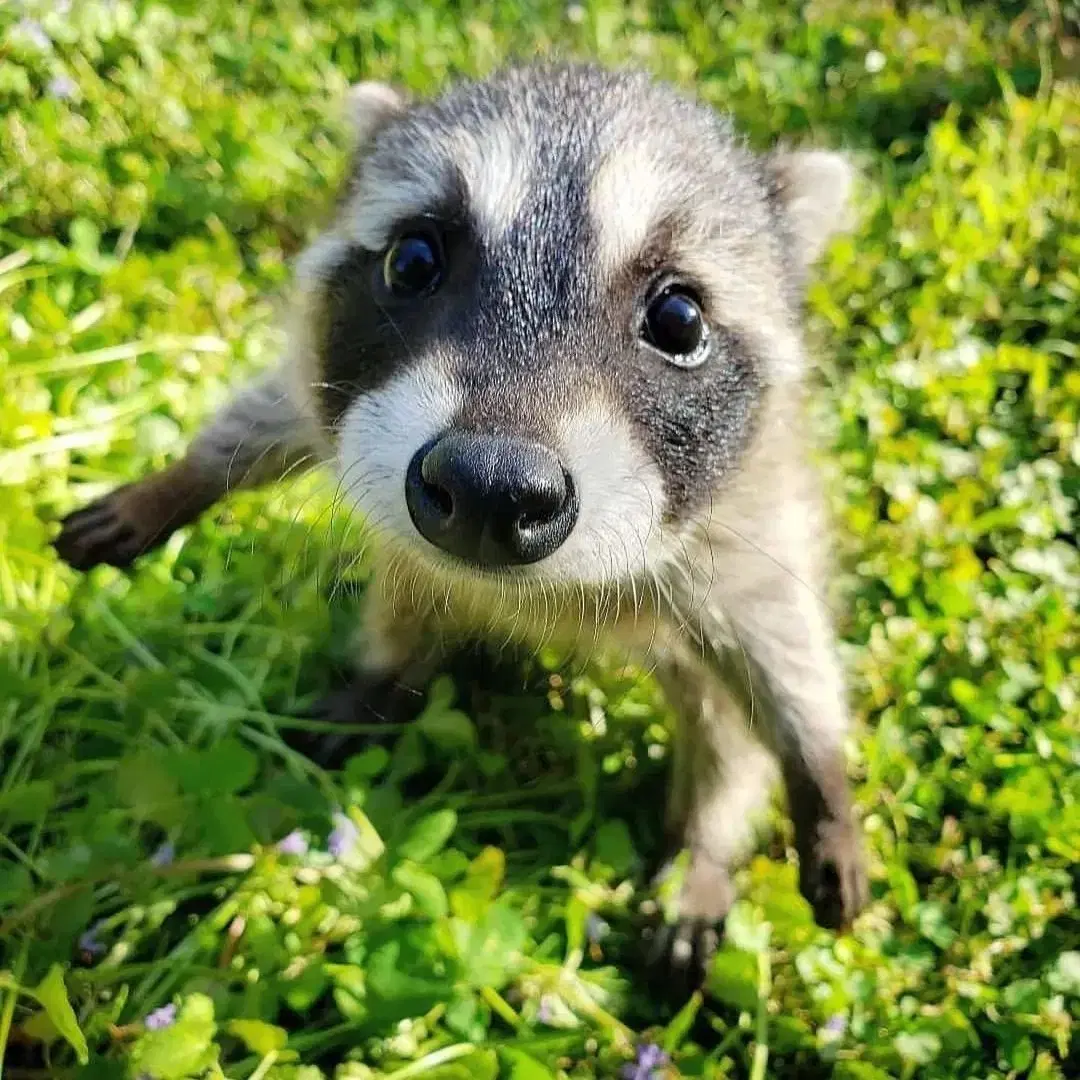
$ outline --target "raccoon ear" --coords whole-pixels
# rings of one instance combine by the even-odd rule
[[[347,113],[351,131],[354,154],[362,151],[378,133],[405,110],[407,102],[403,94],[389,85],[375,81],[363,81],[353,85],[349,90],[347,104]]]
[[[354,84],[349,90],[343,110],[348,131],[347,164],[336,190],[334,205],[339,211],[354,193],[362,167],[363,159],[375,137],[406,109],[408,102],[404,95],[389,85],[375,81],[364,81]]]
[[[817,260],[828,242],[835,234],[849,227],[851,214],[849,200],[856,176],[854,167],[844,155],[831,151],[778,149],[767,158],[766,165],[773,196],[785,210],[799,247],[803,264],[808,266]]]

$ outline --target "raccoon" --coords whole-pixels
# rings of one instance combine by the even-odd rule
[[[356,655],[361,693],[390,680],[420,683],[445,644],[477,633],[532,649],[553,641],[572,651],[614,645],[654,669],[678,719],[667,818],[673,851],[689,851],[677,921],[655,933],[650,955],[672,972],[700,971],[735,896],[731,880],[778,778],[786,787],[804,893],[823,927],[845,928],[868,899],[863,846],[847,783],[843,743],[850,719],[829,610],[821,598],[827,529],[801,413],[806,369],[801,308],[808,275],[829,238],[846,224],[853,169],[837,152],[781,147],[754,153],[725,118],[690,95],[638,71],[561,63],[524,64],[416,101],[383,84],[361,83],[350,94],[352,154],[331,225],[297,259],[284,359],[215,415],[176,464],[113,492],[64,520],[55,546],[72,567],[126,566],[235,489],[256,487],[321,462],[333,472],[342,498],[369,527],[377,553]]]

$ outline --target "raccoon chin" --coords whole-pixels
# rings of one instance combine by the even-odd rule
[[[492,600],[509,596],[559,598],[579,597],[583,589],[589,593],[612,589],[630,589],[649,574],[648,568],[643,572],[641,563],[634,565],[626,561],[623,551],[603,548],[598,543],[581,558],[572,551],[560,557],[555,566],[556,556],[523,566],[488,566],[471,562],[445,553],[417,537],[383,536],[381,547],[398,580],[429,581],[436,596],[440,589],[456,594]]]

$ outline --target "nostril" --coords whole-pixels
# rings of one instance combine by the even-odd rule
[[[451,525],[456,509],[452,486],[446,482],[445,472],[440,467],[439,461],[433,455],[434,441],[419,449],[409,464],[406,475],[405,494],[407,507],[414,523],[422,535],[430,537],[440,533]]]
[[[522,506],[513,524],[513,530],[516,535],[516,544],[524,549],[544,549],[548,544],[559,545],[573,526],[576,516],[576,494],[572,479],[563,469],[561,475],[552,477],[550,482],[531,491]]]
[[[436,460],[433,449],[421,453],[418,480],[425,496],[443,517],[448,518],[454,513],[454,500],[450,488],[443,482],[443,478],[440,474],[440,463]]]
[[[559,515],[567,501],[569,486],[567,482],[560,477],[560,482],[528,493],[523,500],[515,523],[518,530],[525,531],[542,527],[551,524]]]
[[[448,518],[453,514],[454,506],[453,498],[448,490],[436,484],[423,480],[423,487],[426,495],[444,517]]]
[[[518,516],[517,523],[519,530],[524,531],[539,527],[550,522],[557,512],[557,508],[548,506],[543,508],[537,507],[524,511]]]

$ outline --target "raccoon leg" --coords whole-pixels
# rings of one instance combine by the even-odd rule
[[[749,733],[740,701],[726,687],[700,665],[679,662],[660,670],[661,684],[679,719],[674,748],[667,821],[671,849],[689,851],[690,861],[679,897],[677,923],[660,928],[651,951],[652,962],[663,963],[680,988],[702,975],[718,940],[719,928],[736,896],[731,876],[752,845],[756,827],[777,781],[776,768],[771,754]]]
[[[833,929],[845,929],[864,906],[868,896],[862,836],[854,818],[843,744],[848,726],[848,713],[833,637],[823,605],[798,578],[777,574],[765,593],[751,589],[728,599],[732,625],[738,637],[738,647],[727,651],[729,685],[743,695],[751,726],[779,759],[788,797],[800,867],[800,887],[820,925]]]
[[[403,724],[414,718],[424,705],[424,691],[444,654],[424,615],[377,577],[368,587],[364,597],[361,622],[352,642],[353,665],[345,685],[329,693],[313,709],[313,717],[342,725],[343,731],[322,733],[298,732],[289,738],[290,745],[327,767],[340,763],[358,741],[356,733],[348,730],[346,725],[383,725],[387,736],[394,736]],[[370,734],[359,740],[369,744],[374,740]]]
[[[282,373],[274,370],[241,390],[198,434],[184,456],[164,469],[121,487],[65,517],[54,545],[61,558],[76,569],[85,571],[101,563],[126,568],[140,555],[161,545],[179,528],[191,523],[231,490],[258,487],[315,463],[318,456],[308,423],[291,400]]]

